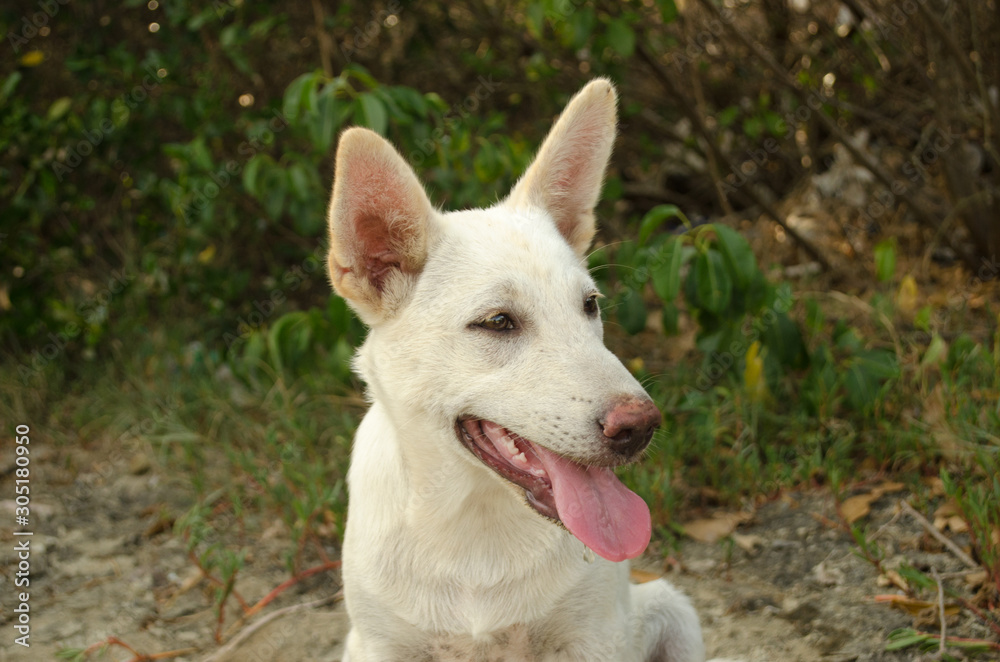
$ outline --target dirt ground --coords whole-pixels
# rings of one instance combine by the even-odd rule
[[[33,443],[32,510],[34,535],[31,543],[30,648],[15,645],[12,615],[16,561],[10,529],[4,529],[0,560],[3,609],[0,613],[0,660],[53,660],[61,648],[83,648],[114,635],[145,655],[190,648],[190,652],[173,659],[202,662],[339,660],[346,619],[335,599],[339,579],[333,572],[308,578],[286,592],[248,623],[224,649],[213,641],[214,620],[211,592],[174,534],[155,525],[162,512],[183,513],[192,498],[184,480],[140,456],[109,467],[107,444],[48,447]],[[874,595],[899,592],[878,584],[874,567],[854,554],[848,535],[831,525],[835,507],[827,494],[791,494],[760,507],[739,529],[740,544],[684,542],[667,576],[691,596],[701,613],[709,654],[753,662],[872,662],[922,659],[914,649],[891,653],[884,651],[888,633],[913,624],[913,617],[874,601]],[[904,559],[919,567],[936,567],[941,573],[963,569],[949,553],[934,550],[918,525],[907,517],[892,518],[899,493],[886,495],[875,504],[870,524],[883,527],[877,540],[886,548],[888,568]],[[282,546],[274,535],[254,545],[236,588],[252,602],[288,578],[278,553]],[[984,637],[987,633],[961,614],[948,627],[954,636]],[[0,467],[0,494],[13,494],[13,463]],[[128,660],[132,655],[123,648],[111,648],[102,659]],[[2,501],[3,517],[12,517],[13,502]],[[651,555],[642,564],[650,571],[659,569]],[[261,625],[261,618],[288,608]]]

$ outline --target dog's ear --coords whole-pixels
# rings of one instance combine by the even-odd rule
[[[578,254],[583,255],[591,244],[596,228],[594,210],[599,198],[605,171],[615,139],[617,94],[610,80],[600,78],[592,81],[573,97],[544,141],[534,161],[512,191],[506,203],[517,207],[526,206],[540,207],[552,216],[560,232]]]
[[[329,210],[330,249],[328,263],[331,280],[335,291],[350,302],[364,322],[370,325],[390,315],[405,298],[426,260],[428,224],[433,208],[414,172],[393,147],[379,135],[367,129],[351,128],[343,133],[338,144],[332,199]]]

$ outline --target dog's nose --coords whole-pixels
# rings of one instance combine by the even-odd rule
[[[622,457],[631,458],[647,446],[661,421],[661,413],[649,398],[630,397],[619,401],[598,421],[608,441],[609,448]]]

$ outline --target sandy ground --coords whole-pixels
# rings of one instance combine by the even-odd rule
[[[83,648],[114,635],[145,655],[180,649],[193,649],[177,660],[224,662],[249,661],[291,662],[339,660],[347,619],[335,599],[339,579],[334,572],[311,577],[293,586],[240,630],[242,639],[229,639],[225,650],[213,640],[212,591],[188,558],[181,540],[155,524],[163,512],[182,514],[192,499],[184,480],[151,463],[131,461],[128,466],[108,467],[101,444],[74,447],[51,448],[33,455],[33,480],[30,606],[30,649],[14,644],[15,542],[5,527],[0,552],[2,610],[0,614],[0,660],[52,660],[63,648]],[[872,662],[922,659],[915,650],[885,652],[886,637],[892,630],[913,625],[913,617],[874,601],[874,595],[895,592],[892,587],[878,586],[875,568],[854,554],[847,534],[829,524],[834,514],[832,499],[819,493],[787,495],[758,509],[738,530],[742,544],[684,542],[667,576],[691,596],[701,613],[709,654],[757,662]],[[905,517],[891,519],[899,493],[879,499],[870,519],[873,527],[888,523],[879,534],[890,567],[904,559],[919,567],[936,567],[942,572],[962,569],[947,552],[930,547],[919,526]],[[252,602],[288,578],[280,557],[281,541],[273,538],[254,543],[236,588]],[[985,637],[987,633],[966,616],[958,616],[949,629],[957,636]],[[0,494],[13,494],[12,466],[0,466]],[[132,655],[119,647],[89,659],[128,660]],[[660,563],[651,556],[642,561],[646,569],[660,570]],[[13,502],[2,501],[3,512],[13,509]]]

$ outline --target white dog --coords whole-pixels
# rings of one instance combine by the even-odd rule
[[[442,661],[701,662],[705,653],[697,616],[687,599],[663,580],[631,586],[627,560],[641,554],[651,539],[649,507],[615,477],[612,468],[638,459],[660,421],[660,413],[635,379],[603,345],[598,291],[583,262],[595,231],[594,212],[616,131],[616,93],[609,81],[598,78],[573,98],[510,196],[492,208],[442,213],[433,207],[412,170],[388,142],[369,130],[353,128],[340,137],[331,207],[329,268],[334,288],[371,329],[354,363],[369,388],[372,405],[357,432],[349,474],[350,502],[343,552],[344,595],[351,625],[343,659],[352,662]]]

